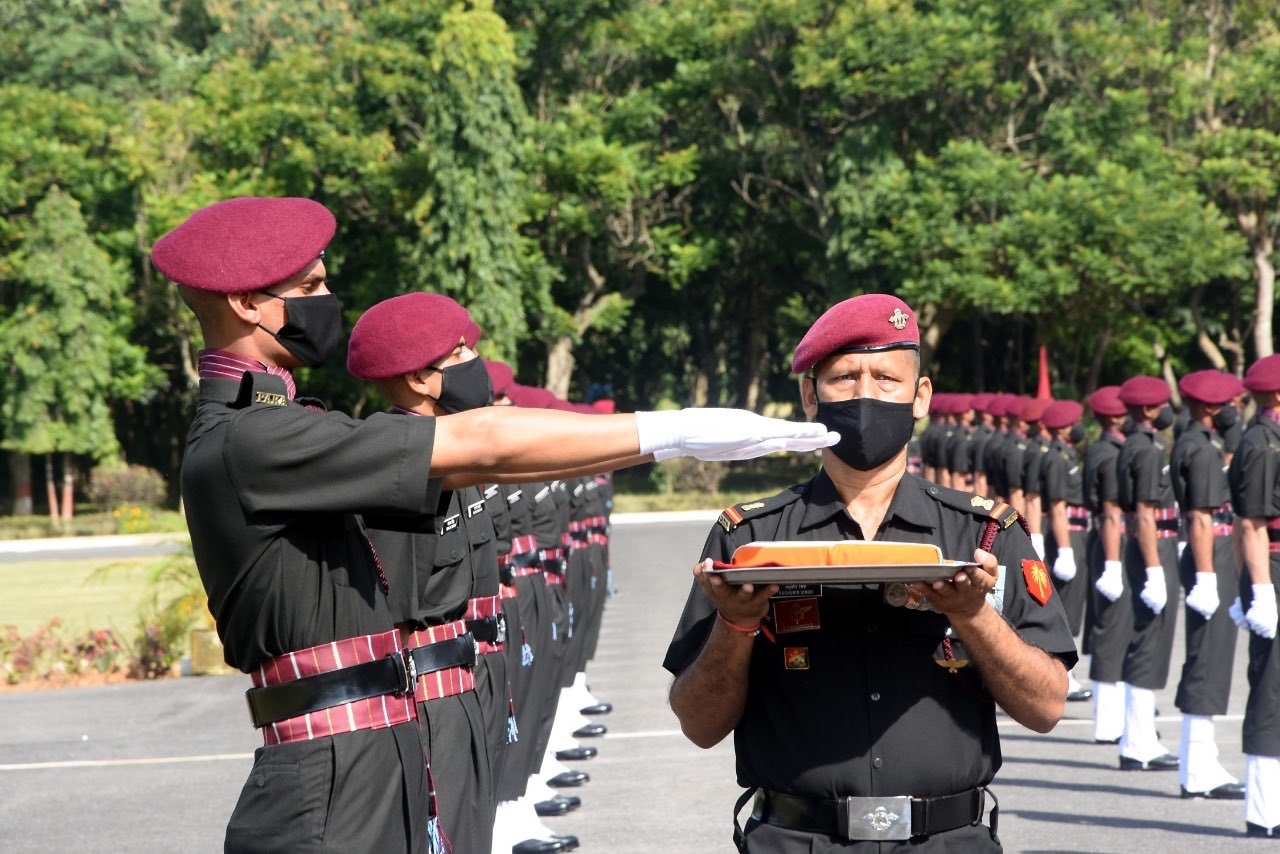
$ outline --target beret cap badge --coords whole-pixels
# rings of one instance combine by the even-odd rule
[[[909,315],[903,313],[900,308],[896,308],[888,320],[896,329],[900,330],[904,329],[909,321]]]

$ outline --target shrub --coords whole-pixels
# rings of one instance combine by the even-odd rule
[[[0,640],[0,670],[6,683],[11,684],[27,681],[52,680],[64,676],[72,676],[93,670],[105,674],[129,669],[128,654],[113,631],[104,629],[91,630],[78,638],[63,637],[61,620],[54,618],[25,638],[14,626],[6,626]]]
[[[723,463],[701,461],[691,457],[675,457],[655,464],[652,477],[658,488],[667,494],[692,492],[705,493],[717,493],[727,470]]]
[[[140,465],[132,464],[127,466],[115,465],[101,465],[92,470],[86,492],[92,502],[106,510],[113,510],[124,505],[130,505],[143,508],[160,506],[166,497],[166,485],[159,471]]]

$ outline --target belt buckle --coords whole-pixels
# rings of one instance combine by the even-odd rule
[[[911,838],[912,822],[912,800],[910,796],[877,797],[859,796],[844,797],[840,820],[845,825],[841,829],[842,835],[849,841],[866,840],[889,841],[904,841]]]
[[[505,643],[507,635],[507,622],[505,613],[498,613],[496,616],[496,636],[495,645],[501,645]]]
[[[409,649],[405,649],[395,653],[391,653],[386,657],[395,659],[398,664],[397,669],[402,680],[401,687],[395,693],[402,696],[415,692],[417,679],[416,666]]]

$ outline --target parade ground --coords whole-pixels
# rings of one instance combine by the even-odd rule
[[[101,687],[0,693],[0,849],[7,852],[211,852],[221,850],[224,827],[260,741],[250,726],[243,696],[247,676],[187,678]],[[586,673],[594,695],[615,705],[595,759],[575,765],[591,775],[590,783],[570,792],[583,798],[581,810],[545,822],[557,833],[575,833],[588,854],[652,854],[656,852],[732,852],[730,814],[737,795],[730,739],[706,752],[685,741],[665,701],[670,678],[660,664],[688,590],[691,570],[715,513],[618,517],[611,550],[617,594],[608,604],[596,659]],[[1045,854],[1052,852],[1225,852],[1275,849],[1274,841],[1244,839],[1243,801],[1183,800],[1176,772],[1120,772],[1115,746],[1094,744],[1089,703],[1071,703],[1058,727],[1047,736],[1033,733],[1001,716],[1004,764],[991,788],[1000,802],[999,831],[1006,851]],[[1224,766],[1238,777],[1244,773],[1239,731],[1247,692],[1244,670],[1246,638],[1239,636],[1229,715],[1217,720],[1217,739]],[[1176,754],[1182,722],[1173,702],[1181,662],[1182,612],[1169,685],[1156,696],[1162,743]],[[840,725],[841,709],[827,711],[832,727]],[[1075,670],[1087,685],[1087,658]]]

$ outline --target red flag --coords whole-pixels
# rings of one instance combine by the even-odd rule
[[[1052,396],[1048,365],[1046,346],[1041,345],[1039,349],[1039,380],[1036,398],[1043,400],[1051,400]]]

